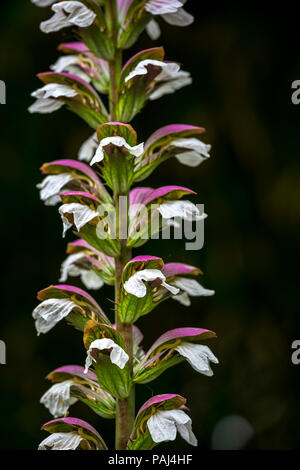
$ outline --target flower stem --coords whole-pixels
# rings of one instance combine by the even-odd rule
[[[128,201],[125,211],[123,205],[120,210],[120,196],[127,196],[127,202],[129,198],[128,193],[124,195],[114,192],[114,200],[116,215],[116,235],[120,242],[121,248],[121,254],[115,258],[115,318],[116,328],[123,338],[126,351],[129,357],[129,364],[132,376],[133,374],[133,329],[131,324],[124,324],[119,317],[117,310],[120,299],[122,284],[122,272],[125,265],[131,258],[131,249],[126,247],[127,239],[123,233],[127,234],[128,214]],[[109,0],[108,13],[110,23],[111,37],[115,47],[115,51],[114,58],[109,62],[110,84],[109,98],[110,116],[111,121],[117,121],[117,107],[119,96],[120,77],[122,62],[122,51],[117,47],[118,25],[117,5],[116,0]],[[135,414],[135,393],[133,385],[129,397],[117,400],[116,411],[115,442],[116,450],[125,450],[132,430]]]

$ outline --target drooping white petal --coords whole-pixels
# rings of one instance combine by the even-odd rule
[[[197,446],[197,440],[195,436],[192,431],[191,422],[191,418],[182,410],[171,410],[159,411],[150,417],[147,424],[152,440],[156,443],[167,441],[174,441],[178,431],[181,436],[184,439],[193,446]]]
[[[105,146],[110,145],[110,144],[118,147],[122,147],[126,148],[129,152],[129,153],[135,157],[138,157],[143,153],[144,149],[144,143],[141,143],[135,146],[130,146],[123,137],[118,136],[115,136],[111,137],[107,137],[101,140],[100,143],[92,160],[89,165],[93,165],[95,163],[102,161],[104,157],[104,152],[103,150]]]
[[[72,225],[64,214],[71,214],[73,217],[74,225],[78,231],[87,223],[93,219],[99,216],[98,212],[97,212],[82,204],[78,203],[71,203],[67,204],[63,204],[59,209],[59,212],[61,216],[63,223],[63,238],[66,232]]]
[[[194,17],[183,9],[184,8],[180,8],[176,13],[167,13],[162,15],[163,19],[168,23],[175,26],[182,26],[180,27],[188,26],[193,23],[194,19]]]
[[[40,28],[42,32],[46,33],[55,32],[60,30],[66,27],[72,26],[87,27],[91,25],[94,21],[96,14],[80,2],[78,1],[63,1],[53,4],[51,8],[54,14],[49,20],[44,21],[40,24]]]
[[[182,3],[178,0],[149,0],[146,4],[145,6],[145,10],[154,15],[160,15],[168,13],[175,13],[179,10],[178,9],[182,8]]]
[[[180,345],[174,348],[181,356],[185,357],[190,364],[193,368],[195,370],[207,376],[212,376],[213,374],[209,361],[210,361],[216,364],[219,362],[210,349],[206,346],[194,343],[182,342]]]
[[[38,450],[49,450],[49,448],[52,450],[76,450],[80,444],[83,439],[78,433],[74,432],[69,432],[67,433],[54,433],[50,435],[39,444]]]
[[[191,302],[189,297],[187,293],[185,291],[184,293],[176,295],[177,296],[172,296],[173,299],[178,301],[181,305],[186,306],[188,306],[187,307],[191,305]]]
[[[57,61],[52,65],[51,64],[50,69],[58,73],[64,72],[70,65],[77,65],[78,63],[78,56],[76,55],[64,55],[66,56],[59,57]]]
[[[40,99],[59,98],[63,97],[70,98],[74,97],[79,93],[70,86],[56,83],[49,83],[31,93],[31,96]]]
[[[66,184],[70,182],[73,178],[70,173],[60,173],[62,174],[49,175],[40,183],[36,187],[40,189],[40,196],[41,200],[45,202],[47,206],[48,205],[55,205],[55,203],[60,201],[59,197],[53,199],[53,196],[56,196]]]
[[[108,338],[103,338],[95,340],[91,343],[89,348],[87,352],[87,356],[85,366],[85,372],[86,374],[93,361],[96,362],[91,353],[92,353],[93,349],[97,349],[100,351],[106,350],[110,350],[110,359],[113,364],[117,365],[120,369],[124,368],[129,359],[128,354],[118,345],[112,340]]]
[[[91,269],[87,269],[76,266],[76,262],[86,259],[84,253],[75,253],[69,255],[61,265],[61,274],[59,282],[65,282],[68,278],[68,276],[80,276],[83,283],[88,289],[99,289],[104,285],[104,281]]]
[[[145,296],[147,292],[146,286],[143,282],[149,282],[158,279],[162,280],[161,285],[163,286],[168,290],[175,296],[180,290],[170,285],[165,282],[166,278],[163,273],[159,270],[155,269],[143,269],[145,270],[138,271],[129,278],[124,284],[124,289],[130,294],[134,295],[139,298],[141,298]]]
[[[96,290],[100,289],[104,285],[104,281],[92,270],[82,270],[81,275],[81,279],[83,283],[87,288],[87,289]]]
[[[79,252],[80,253],[74,253],[69,255],[63,262],[61,266],[61,275],[59,279],[59,282],[63,282],[67,281],[69,275],[70,276],[79,276],[81,273],[81,269],[77,267],[75,263],[80,260],[83,260],[85,257],[83,253]]]
[[[76,403],[78,401],[76,397],[71,397],[71,386],[75,384],[73,380],[67,380],[62,382],[57,383],[50,387],[40,399],[40,403],[44,405],[50,412],[55,418],[61,417],[65,415],[71,405]]]
[[[50,330],[60,321],[64,318],[68,316],[73,309],[78,307],[73,301],[66,299],[58,299],[54,298],[52,299],[48,299],[40,303],[34,310],[32,315],[35,320],[35,324],[38,335],[41,333],[46,333]]]
[[[67,55],[59,58],[54,64],[50,66],[50,69],[57,73],[66,72],[75,75],[80,78],[90,83],[91,79],[87,73],[86,73],[81,69],[79,60],[77,55]]]
[[[152,65],[161,68],[161,72],[155,79],[155,81],[160,80],[164,80],[173,76],[180,70],[180,66],[173,62],[165,62],[157,60],[146,59],[139,62],[135,68],[126,76],[125,81],[126,82],[137,76],[146,75],[148,72],[147,66]]]
[[[90,162],[95,153],[96,150],[99,144],[97,139],[97,135],[95,131],[86,141],[84,141],[79,150],[78,157],[79,160],[84,161]]]
[[[179,70],[179,71],[174,74],[170,79],[166,78],[162,79],[162,84],[156,87],[149,97],[150,100],[155,100],[166,94],[170,94],[175,92],[177,90],[192,83],[192,79],[189,72]],[[161,81],[156,79],[155,81]]]
[[[196,167],[205,160],[210,157],[209,151],[211,150],[211,145],[204,143],[198,139],[194,138],[184,138],[180,139],[177,139],[172,142],[172,147],[181,148],[185,149],[184,151],[176,155],[176,158],[183,164],[192,167]]]
[[[191,221],[196,220],[196,221],[205,219],[208,216],[205,213],[201,214],[199,208],[194,204],[190,201],[186,200],[179,200],[177,201],[168,201],[159,205],[158,210],[164,219],[170,219],[176,217],[186,220]]]
[[[202,286],[197,280],[188,278],[180,277],[178,277],[173,280],[171,284],[177,287],[191,296],[211,296],[215,294],[214,290],[207,289]]]
[[[151,39],[154,40],[158,39],[160,37],[161,33],[161,31],[158,23],[154,20],[150,20],[148,24],[146,26],[146,31]]]
[[[64,106],[64,103],[61,101],[53,99],[37,99],[27,110],[31,113],[39,113],[44,114],[51,113],[59,109]]]

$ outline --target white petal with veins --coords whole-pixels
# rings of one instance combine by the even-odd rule
[[[177,90],[192,83],[192,79],[189,72],[179,70],[178,72],[173,75],[170,79],[162,79],[163,83],[158,85],[150,95],[149,98],[150,100],[154,100],[159,98],[164,95],[173,93]],[[155,81],[161,81],[156,78]]]
[[[67,230],[73,225],[67,218],[64,214],[69,214],[73,216],[74,225],[78,231],[86,224],[94,218],[99,216],[98,212],[97,212],[82,204],[78,203],[70,203],[68,204],[64,204],[59,208],[59,212],[61,216],[63,223],[63,238],[65,235]]]
[[[50,387],[40,399],[40,403],[44,405],[50,412],[55,418],[61,417],[65,415],[71,405],[76,403],[78,401],[75,397],[71,397],[71,386],[75,384],[73,380],[66,380],[62,382],[57,383]]]
[[[74,432],[70,432],[66,433],[54,433],[50,435],[39,444],[38,450],[49,450],[49,448],[52,450],[76,450],[83,439],[78,433]]]
[[[40,303],[34,310],[32,315],[35,320],[35,324],[38,335],[41,333],[46,333],[50,330],[60,321],[64,318],[68,316],[73,309],[78,307],[73,301],[66,299],[61,299],[51,298],[53,299],[48,299]]]
[[[154,15],[160,15],[168,13],[175,13],[179,10],[178,9],[182,8],[182,3],[178,0],[149,0],[146,4],[145,6],[145,10]]]
[[[62,101],[51,99],[38,99],[27,109],[31,113],[43,113],[41,114],[51,113],[59,109],[65,105]]]
[[[184,138],[180,139],[177,139],[172,142],[171,146],[173,147],[185,149],[180,153],[175,156],[182,164],[192,167],[196,167],[205,160],[210,157],[209,151],[211,150],[211,145],[204,143],[198,139],[194,138]]]
[[[135,157],[139,157],[143,153],[144,149],[144,143],[141,143],[135,146],[130,146],[123,137],[117,136],[107,137],[101,140],[100,143],[92,160],[90,163],[91,167],[95,163],[102,161],[104,157],[104,147],[108,145],[113,145],[119,147],[124,147],[129,153]]]
[[[180,200],[176,201],[168,201],[164,203],[159,205],[158,210],[164,219],[170,219],[176,217],[186,220],[190,221],[197,220],[203,220],[208,216],[205,213],[201,214],[197,206],[190,201],[186,200]]]
[[[47,205],[54,205],[55,202],[59,202],[61,198],[52,199],[52,197],[57,195],[65,185],[73,179],[72,175],[69,173],[60,173],[62,174],[49,175],[40,183],[36,187],[40,189],[40,196],[41,200],[45,202]],[[47,202],[48,201],[51,203],[47,204]]]
[[[177,277],[173,282],[172,280],[172,285],[173,285],[179,288],[186,293],[191,296],[211,296],[215,294],[214,290],[207,289],[202,286],[199,282],[194,279],[187,278],[181,277]]]
[[[130,294],[134,295],[139,298],[145,297],[147,290],[145,283],[159,279],[162,281],[161,284],[163,286],[168,290],[175,296],[180,290],[170,285],[165,282],[166,278],[160,270],[154,269],[143,269],[145,270],[138,271],[129,278],[124,284],[124,289]]]
[[[34,98],[40,99],[57,98],[64,97],[69,98],[74,97],[78,94],[76,90],[75,90],[70,86],[65,85],[56,83],[49,83],[31,93],[31,96],[36,97]]]
[[[210,349],[206,346],[194,343],[182,342],[180,345],[174,348],[180,355],[187,359],[187,360],[193,368],[194,370],[207,376],[212,376],[213,374],[209,361],[218,364],[219,362]]]
[[[117,365],[120,369],[124,368],[129,359],[128,354],[118,345],[112,340],[108,338],[104,338],[95,340],[91,343],[89,348],[87,352],[87,356],[85,365],[85,369],[84,373],[87,373],[89,368],[92,364],[92,362],[97,362],[91,354],[94,348],[100,351],[106,350],[110,350],[110,359],[113,364]]]
[[[167,441],[174,441],[178,432],[181,436],[184,439],[193,446],[197,446],[197,440],[192,431],[192,423],[191,419],[183,410],[175,409],[172,410],[158,411],[148,419],[147,424],[152,440],[156,443]]]
[[[53,4],[51,8],[54,14],[49,20],[44,21],[40,24],[40,28],[42,32],[47,33],[59,31],[63,28],[71,26],[87,27],[91,25],[96,17],[96,14],[79,1],[63,1]]]
[[[90,162],[94,155],[99,143],[97,139],[97,135],[95,131],[86,141],[84,141],[79,150],[78,157],[79,160],[84,161]]]

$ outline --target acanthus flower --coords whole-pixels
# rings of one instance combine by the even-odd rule
[[[76,449],[85,450],[106,450],[107,446],[98,432],[90,425],[86,422],[80,419],[69,417],[55,419],[44,424],[42,428],[50,433],[50,436],[43,440],[40,444],[38,450],[78,450]]]
[[[83,329],[86,322],[90,319],[97,319],[105,323],[110,323],[103,311],[96,301],[88,293],[81,289],[76,287],[62,284],[48,287],[38,293],[38,299],[42,302],[33,310],[33,316],[38,334],[42,333],[46,333],[52,329],[55,325],[65,318],[77,328]]]
[[[209,330],[198,328],[178,328],[165,333],[159,338],[155,342],[147,352],[137,367],[136,365],[134,380],[139,383],[146,383],[151,381],[158,377],[164,370],[181,362],[186,359],[194,370],[204,375],[209,376],[213,375],[209,362],[218,364],[218,360],[212,352],[207,346],[198,343],[201,341],[216,337],[215,333]]]
[[[82,27],[87,27],[92,25],[97,15],[82,3],[78,1],[61,1],[61,2],[53,4],[51,8],[54,14],[50,19],[42,22],[40,26],[41,31],[45,33],[55,32],[67,27],[75,26]]]
[[[78,1],[32,0],[38,6],[50,6],[54,16],[40,24],[43,32],[58,31],[66,27],[75,27],[80,41],[61,44],[58,49],[65,54],[50,67],[52,71],[38,75],[44,86],[32,94],[37,101],[28,109],[32,112],[48,113],[65,106],[79,116],[94,130],[80,148],[78,158],[90,164],[67,159],[48,162],[41,167],[45,177],[39,185],[41,199],[48,205],[61,204],[58,210],[63,222],[63,237],[72,227],[78,239],[67,245],[67,257],[62,263],[60,281],[64,283],[69,276],[78,276],[88,289],[100,289],[104,283],[115,286],[114,310],[116,318],[111,322],[93,297],[82,289],[64,284],[51,286],[38,293],[39,304],[32,313],[38,334],[48,332],[63,319],[82,332],[86,355],[85,366],[62,366],[47,375],[53,384],[40,400],[55,417],[67,415],[70,406],[79,400],[101,417],[116,418],[116,449],[150,449],[164,441],[173,441],[179,433],[190,445],[198,445],[187,411],[185,398],[175,394],[155,395],[143,405],[134,419],[134,384],[150,382],[167,369],[186,360],[196,371],[208,376],[212,375],[211,363],[219,363],[213,353],[202,341],[216,336],[212,331],[199,328],[178,328],[163,334],[146,353],[141,346],[143,335],[134,324],[140,317],[149,313],[164,300],[174,298],[184,305],[190,305],[190,296],[211,296],[215,292],[205,288],[193,277],[203,273],[196,267],[181,263],[164,263],[160,257],[146,255],[132,258],[131,248],[142,246],[149,238],[170,233],[169,225],[175,226],[177,236],[182,224],[199,227],[206,215],[190,198],[197,193],[183,186],[144,187],[132,188],[132,183],[142,181],[167,159],[174,157],[183,164],[194,168],[209,157],[210,146],[199,140],[198,135],[204,132],[203,128],[181,124],[170,125],[157,130],[145,142],[139,142],[135,131],[129,122],[139,113],[147,101],[159,98],[191,83],[190,73],[181,70],[179,63],[166,61],[163,47],[155,47],[138,52],[122,65],[122,50],[131,46],[145,28],[154,36],[159,36],[159,27],[154,18],[160,17],[171,24],[186,26],[194,20],[184,9],[185,0],[112,0],[108,1],[82,0]],[[98,432],[86,422],[75,418],[63,417],[49,422],[42,427],[52,434],[41,442],[39,450],[100,450],[108,448]],[[107,95],[107,110],[100,96],[101,92]]]
[[[163,62],[158,60],[146,59],[138,63],[135,68],[125,78],[125,84],[130,83],[133,79],[137,80],[141,77],[146,76],[146,82],[148,85],[149,100],[153,100],[157,99],[166,94],[172,93],[185,86],[191,84],[192,80],[189,73],[181,70],[179,65],[174,62]]]
[[[145,10],[154,16],[160,16],[168,23],[172,25],[179,26],[187,26],[191,24],[194,20],[193,16],[184,10],[183,5],[187,0],[150,0],[146,3]],[[152,40],[158,39],[161,33],[160,28],[156,20],[153,19],[149,21],[146,27],[146,30]]]
[[[80,366],[64,366],[54,370],[46,378],[54,383],[39,401],[46,406],[54,417],[64,416],[70,406],[80,400],[88,406],[100,416],[106,418],[113,418],[115,414],[115,402],[114,398],[100,387],[97,381],[97,377],[91,370],[84,374],[84,368]]]

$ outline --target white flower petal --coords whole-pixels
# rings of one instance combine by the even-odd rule
[[[38,450],[49,450],[49,448],[52,450],[76,450],[83,439],[78,433],[74,432],[70,432],[66,433],[54,433],[50,435],[39,444]]]
[[[49,83],[31,93],[31,97],[32,96],[38,99],[43,99],[56,98],[65,97],[69,98],[74,97],[78,94],[76,90],[75,90],[70,86],[65,85],[56,83]]]
[[[72,225],[66,217],[65,214],[72,214],[75,227],[79,231],[86,224],[94,218],[99,216],[98,212],[95,211],[84,205],[77,203],[70,203],[68,204],[64,204],[59,208],[59,212],[61,216],[63,223],[63,238],[66,232]]]
[[[125,82],[127,82],[136,76],[145,75],[148,73],[147,65],[152,65],[161,68],[161,72],[154,80],[163,80],[171,77],[180,70],[180,66],[173,62],[163,62],[158,60],[146,59],[141,61],[140,61],[134,69],[134,70],[129,73],[125,78]]]
[[[81,270],[75,264],[76,262],[85,258],[84,254],[80,252],[81,253],[74,253],[69,255],[63,262],[61,266],[61,275],[59,279],[59,282],[63,282],[67,281],[69,275],[72,276],[78,276],[81,274]]]
[[[162,15],[163,19],[168,23],[175,26],[182,26],[180,27],[188,26],[193,23],[194,19],[194,17],[183,9],[184,8],[180,8],[176,13],[167,13]]]
[[[182,438],[192,445],[197,446],[197,440],[192,431],[191,424],[191,418],[182,410],[176,410],[171,410],[159,411],[150,417],[147,423],[148,428],[153,441],[156,443],[159,443],[165,441],[171,441],[175,440],[177,432],[178,431]]]
[[[87,27],[91,25],[94,21],[96,14],[80,2],[78,1],[63,1],[53,4],[51,8],[54,14],[50,19],[45,21],[40,24],[40,28],[44,33],[48,33],[58,31],[66,27],[72,26]]]
[[[211,150],[211,145],[203,143],[203,142],[195,138],[184,138],[180,139],[177,139],[173,141],[171,145],[173,147],[186,149],[184,151],[176,155],[176,158],[183,164],[192,167],[196,167],[205,160],[210,157],[209,151]]]
[[[93,349],[98,349],[99,351],[106,350],[111,350],[110,355],[110,359],[113,364],[117,365],[120,369],[124,368],[129,359],[128,354],[118,345],[112,340],[108,338],[101,338],[103,339],[98,339],[94,341],[90,344],[89,350],[87,352],[87,356],[85,366],[85,373],[87,373],[88,369],[94,360],[95,363],[97,361],[92,357],[91,353]]]
[[[36,187],[40,189],[40,197],[42,201],[46,201],[51,198],[52,204],[47,205],[53,205],[55,201],[59,201],[60,198],[52,200],[52,197],[57,195],[66,184],[70,182],[73,178],[70,173],[60,173],[62,174],[49,175],[40,183]]]
[[[67,299],[58,299],[54,298],[52,299],[48,299],[40,303],[34,310],[32,315],[35,320],[35,324],[38,335],[41,333],[46,333],[50,330],[60,321],[64,318],[67,317],[72,310],[78,306],[74,302]]]
[[[50,69],[58,73],[64,72],[72,74],[86,81],[90,83],[91,79],[87,73],[86,73],[81,69],[80,62],[77,55],[67,55],[59,58],[54,64],[50,66]]]
[[[31,0],[32,3],[39,7],[45,7],[49,6],[57,1],[55,0]]]
[[[70,406],[78,401],[75,397],[71,397],[70,392],[71,386],[75,384],[73,380],[67,380],[62,382],[54,384],[50,389],[45,392],[45,394],[41,397],[40,402],[42,404],[46,407],[55,418],[61,417],[65,415],[68,410]]]
[[[192,83],[192,79],[189,73],[184,71],[179,71],[172,76],[170,80],[167,81],[156,87],[149,97],[150,100],[154,100],[159,98],[164,95],[173,93],[177,90]]]
[[[186,200],[178,200],[176,201],[168,201],[164,203],[159,205],[158,210],[164,219],[170,219],[176,217],[186,220],[191,221],[196,220],[196,221],[205,219],[208,216],[205,213],[201,214],[197,206],[190,201]]]
[[[207,289],[202,286],[199,282],[194,279],[187,278],[181,277],[177,277],[173,282],[172,280],[172,285],[176,286],[177,287],[191,296],[211,296],[215,294],[214,290]]]
[[[71,65],[78,65],[78,56],[76,55],[64,55],[66,56],[59,57],[57,61],[52,65],[51,64],[50,69],[58,73],[64,72],[68,66],[69,67]]]
[[[81,279],[83,283],[87,288],[87,289],[96,290],[100,288],[104,285],[104,281],[92,270],[82,270],[81,275]]]
[[[111,137],[107,137],[101,140],[99,145],[93,158],[90,163],[91,167],[94,163],[102,161],[104,157],[104,153],[103,148],[106,146],[111,144],[118,147],[122,147],[126,148],[129,152],[129,153],[135,157],[138,157],[143,153],[144,149],[144,143],[141,143],[135,146],[130,146],[123,137],[115,136]]]
[[[61,101],[53,99],[37,99],[27,110],[31,113],[43,113],[41,114],[51,113],[59,109],[64,106],[64,103]]]
[[[174,295],[176,295],[180,290],[170,285],[165,282],[166,278],[160,270],[154,269],[143,269],[145,270],[138,271],[129,278],[124,284],[124,289],[130,294],[134,295],[139,298],[145,297],[147,290],[146,285],[143,283],[153,281],[157,279],[161,279],[162,281],[161,285],[162,285]]]
[[[181,356],[185,357],[192,367],[196,371],[208,376],[212,376],[213,372],[210,366],[209,361],[218,364],[218,359],[214,355],[210,349],[206,346],[194,343],[182,342],[180,345],[174,348]]]
[[[146,31],[151,39],[154,40],[158,39],[160,37],[161,33],[161,31],[158,23],[154,20],[150,20],[148,24],[146,26]]]
[[[84,161],[90,162],[95,153],[96,150],[99,144],[97,139],[97,135],[95,131],[86,141],[84,141],[79,150],[78,157],[79,160]]]
[[[154,15],[160,15],[168,13],[175,13],[179,10],[178,9],[182,8],[182,3],[178,0],[149,0],[146,4],[145,6],[145,10]]]
[[[76,266],[76,262],[86,259],[84,253],[80,252],[81,253],[74,253],[69,255],[64,261],[61,266],[61,274],[59,282],[65,282],[69,276],[80,276],[83,283],[88,289],[99,289],[104,285],[104,281],[91,269],[87,269]]]
[[[183,294],[175,295],[177,296],[172,296],[173,299],[178,301],[181,305],[186,306],[188,306],[187,307],[191,305],[191,302],[189,297],[187,293],[185,291]]]

